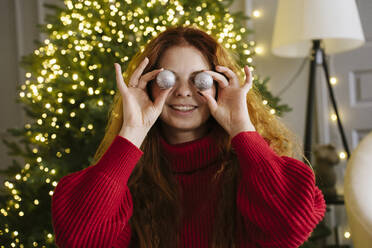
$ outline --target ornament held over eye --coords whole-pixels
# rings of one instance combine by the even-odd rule
[[[156,81],[158,85],[161,89],[167,89],[173,87],[175,83],[176,79],[174,73],[168,70],[163,70],[157,75],[156,80]],[[200,72],[195,76],[194,81],[194,83],[196,87],[200,90],[205,90],[211,88],[213,84],[213,78],[208,73],[204,72]]]
[[[174,73],[168,70],[164,70],[157,74],[156,81],[158,85],[161,89],[167,89],[173,87],[175,83],[175,77]]]
[[[200,72],[195,76],[194,81],[196,87],[201,90],[205,90],[211,88],[213,84],[213,79],[211,75],[205,72]]]

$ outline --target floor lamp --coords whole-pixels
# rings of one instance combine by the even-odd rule
[[[272,44],[272,54],[282,57],[298,58],[303,57],[310,57],[310,66],[309,77],[304,142],[304,155],[311,163],[312,119],[313,117],[315,90],[316,66],[321,64],[324,71],[331,100],[337,119],[338,128],[347,157],[349,157],[350,152],[337,108],[337,104],[329,78],[329,72],[326,59],[326,54],[333,54],[348,51],[354,49],[363,45],[365,41],[355,0],[279,0],[276,14]]]

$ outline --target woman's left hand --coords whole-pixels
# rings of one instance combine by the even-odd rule
[[[247,94],[252,87],[252,76],[247,64],[244,68],[246,76],[244,85],[240,86],[238,78],[232,70],[223,66],[216,66],[216,70],[220,73],[206,70],[218,84],[218,95],[217,102],[211,95],[203,93],[203,91],[199,91],[207,102],[212,115],[216,120],[230,135],[232,137],[243,131],[256,131],[254,126],[251,121],[249,115],[246,99]],[[224,74],[230,80],[227,80],[220,72]]]

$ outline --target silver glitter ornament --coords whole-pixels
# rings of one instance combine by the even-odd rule
[[[175,83],[175,77],[174,73],[168,70],[164,70],[157,74],[156,81],[158,85],[161,89],[167,89],[173,87]]]
[[[194,81],[196,87],[201,90],[205,90],[211,88],[213,84],[213,79],[211,75],[205,72],[200,72],[195,76]]]

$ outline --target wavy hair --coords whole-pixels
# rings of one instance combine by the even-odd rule
[[[166,248],[176,247],[179,238],[182,210],[180,195],[181,189],[175,179],[166,158],[159,147],[160,127],[158,119],[148,133],[140,148],[144,153],[134,169],[128,181],[128,185],[133,199],[133,214],[129,221],[132,232],[132,237],[130,247],[151,248],[159,247]],[[236,202],[237,185],[239,181],[239,166],[236,156],[232,150],[230,144],[231,138],[211,115],[208,121],[211,129],[217,134],[215,138],[220,152],[221,166],[214,177],[214,182],[222,181],[216,215],[215,229],[212,234],[209,247],[217,248],[238,247],[238,228],[243,228],[241,221],[242,219],[237,209]],[[124,73],[124,81],[128,83],[132,74],[139,64],[145,57],[149,57],[149,62],[143,74],[158,68],[158,64],[161,57],[168,48],[175,46],[192,46],[198,49],[207,59],[214,71],[216,65],[222,65],[228,67],[238,75],[241,84],[244,83],[244,74],[231,54],[211,36],[201,29],[191,26],[178,26],[168,28],[153,39],[144,47],[143,51],[139,52],[133,57]],[[303,157],[302,148],[293,132],[286,127],[279,118],[270,113],[270,108],[264,104],[261,96],[254,86],[247,95],[247,101],[250,118],[257,131],[268,143],[271,148],[280,156]],[[108,123],[106,127],[105,134],[94,156],[94,164],[100,159],[122,127],[123,121],[123,109],[121,96],[118,90],[110,109]]]

